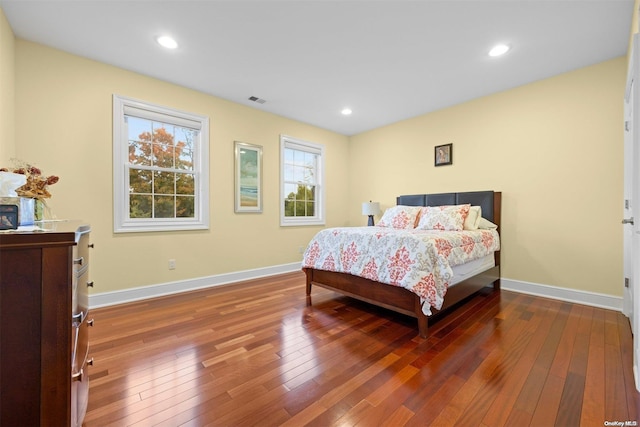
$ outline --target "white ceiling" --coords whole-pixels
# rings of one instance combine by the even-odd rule
[[[0,0],[0,5],[17,37],[154,77],[346,135],[351,135],[626,54],[634,0],[364,0],[228,1],[181,0],[173,1],[113,0]],[[155,36],[170,34],[179,42],[179,49],[170,52],[155,43]],[[509,43],[513,49],[501,58],[488,58],[487,51],[497,42]],[[250,95],[266,100],[263,105],[248,100]],[[347,105],[354,113],[344,117],[340,112]]]

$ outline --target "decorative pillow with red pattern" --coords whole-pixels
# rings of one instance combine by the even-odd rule
[[[381,219],[377,225],[380,227],[387,227],[397,229],[413,229],[416,223],[418,215],[421,211],[421,207],[399,205],[386,209]]]
[[[465,205],[427,207],[423,207],[420,215],[420,219],[416,229],[429,230],[454,231],[459,231],[463,230],[465,221],[470,209],[470,204],[463,204]]]

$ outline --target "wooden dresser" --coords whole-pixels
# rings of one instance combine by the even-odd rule
[[[0,426],[69,426],[78,421],[78,388],[83,394],[85,408],[88,397],[88,375],[75,367],[86,369],[88,346],[88,334],[85,330],[92,322],[86,320],[88,308],[79,315],[74,309],[79,300],[88,302],[87,286],[93,286],[88,281],[78,282],[79,272],[81,268],[84,281],[88,275],[89,227],[74,221],[42,223],[46,231],[0,233]],[[88,248],[79,248],[78,241]],[[77,290],[84,295],[73,295]],[[78,349],[79,341],[85,348]]]

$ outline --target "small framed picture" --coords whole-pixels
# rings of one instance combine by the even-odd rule
[[[235,146],[235,213],[262,213],[262,147],[254,145],[236,141]]]
[[[0,207],[0,230],[17,229],[18,227],[18,206],[14,205],[8,205],[2,204]]]
[[[434,153],[435,157],[435,166],[452,165],[452,143],[448,144],[436,146],[435,147]]]

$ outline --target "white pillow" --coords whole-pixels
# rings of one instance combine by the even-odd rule
[[[479,219],[478,229],[497,229],[498,227],[497,225],[482,217]]]
[[[413,229],[416,223],[417,218],[422,208],[420,207],[399,205],[386,209],[381,219],[377,225],[380,227],[387,227],[397,229]]]
[[[459,231],[463,230],[465,220],[468,215],[470,208],[470,204],[464,204],[466,205],[426,207],[422,208],[419,222],[416,228],[426,230]]]
[[[477,230],[478,228],[480,218],[482,218],[481,207],[479,206],[471,206],[467,216],[464,222],[463,230]]]

